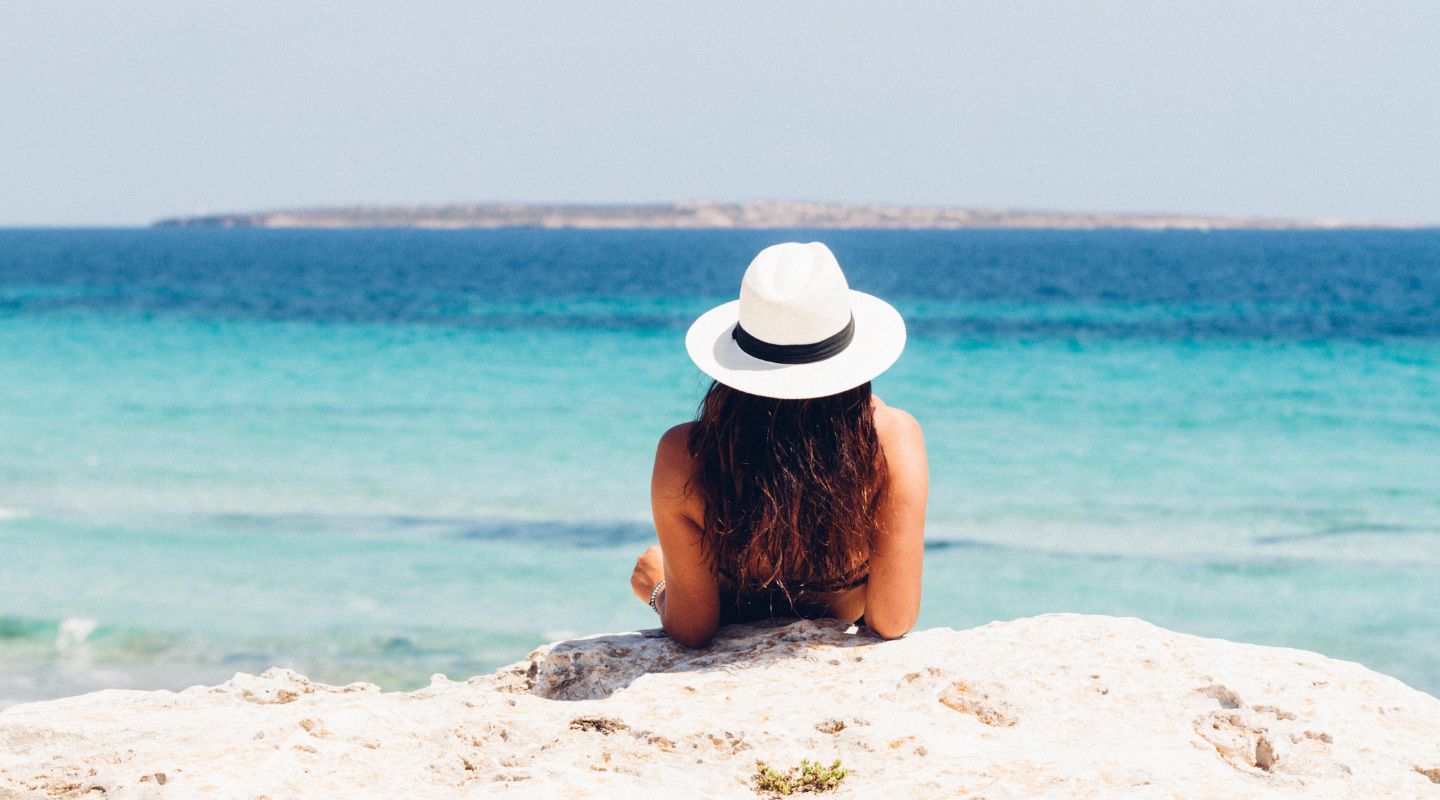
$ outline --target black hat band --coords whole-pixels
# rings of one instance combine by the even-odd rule
[[[732,331],[732,337],[742,351],[758,359],[778,364],[801,364],[812,363],[828,359],[842,352],[853,341],[855,324],[853,313],[846,326],[834,335],[815,343],[787,345],[774,344],[757,338],[748,332],[737,322]]]

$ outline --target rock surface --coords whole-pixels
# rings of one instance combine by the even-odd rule
[[[834,797],[1134,798],[1440,798],[1440,701],[1363,667],[1303,651],[1240,644],[1176,634],[1134,619],[1049,614],[962,631],[934,628],[888,643],[825,621],[727,628],[710,648],[687,652],[654,632],[607,635],[549,645],[492,675],[455,683],[437,675],[430,687],[411,693],[382,693],[374,685],[324,686],[282,668],[180,692],[108,691],[0,711],[0,797],[490,797],[753,797],[756,760],[780,767],[839,758],[850,771]]]

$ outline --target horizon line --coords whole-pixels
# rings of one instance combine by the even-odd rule
[[[977,229],[981,228],[1134,229],[1260,229],[1283,230],[1389,229],[1406,230],[1440,227],[1440,223],[1234,214],[1207,214],[1176,212],[1130,212],[914,205],[803,200],[767,200],[733,201],[690,200],[629,203],[541,202],[357,203],[169,216],[151,221],[151,227],[373,228],[433,228],[674,229]]]

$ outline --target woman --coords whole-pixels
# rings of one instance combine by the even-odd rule
[[[687,333],[687,350],[697,366],[715,380],[703,400],[697,420],[671,428],[659,441],[652,479],[652,507],[659,544],[639,556],[632,578],[632,590],[656,610],[670,638],[692,648],[707,644],[720,624],[770,617],[829,617],[862,622],[882,638],[897,638],[913,628],[919,609],[928,475],[922,433],[912,416],[871,396],[870,381],[894,363],[904,346],[905,328],[899,314],[883,300],[850,290],[833,255],[824,245],[787,243],[764,249],[745,272],[738,299],[701,315]]]

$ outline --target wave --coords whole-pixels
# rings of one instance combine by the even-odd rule
[[[59,622],[55,639],[56,648],[63,651],[75,648],[83,644],[98,627],[100,622],[90,618],[68,617]]]
[[[1309,531],[1292,534],[1279,534],[1262,536],[1252,539],[1256,544],[1265,545],[1349,536],[1388,536],[1417,534],[1422,535],[1433,535],[1440,534],[1440,529],[1419,526],[1381,523],[1360,523],[1328,526]]]
[[[34,654],[45,653],[57,654],[73,651],[82,647],[93,654],[116,659],[147,659],[155,654],[174,650],[184,637],[178,633],[157,628],[123,624],[107,624],[98,619],[85,616],[46,617],[0,615],[0,673],[8,666],[7,661],[24,653]]]
[[[0,616],[0,643],[25,644],[40,646],[48,645],[62,651],[73,649],[87,642],[101,627],[98,620],[86,617],[67,617],[59,619],[40,619],[28,617]],[[119,639],[124,640],[123,634]]]
[[[655,537],[651,523],[635,520],[615,520],[587,521],[401,514],[375,514],[371,515],[306,513],[259,514],[253,513],[224,513],[198,516],[199,523],[225,529],[261,530],[363,536],[432,536],[478,541],[524,541],[585,547],[599,547],[640,542]]]

